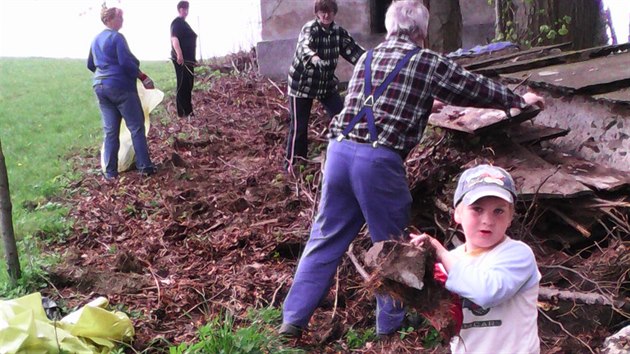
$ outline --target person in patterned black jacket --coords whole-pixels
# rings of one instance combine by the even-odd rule
[[[400,0],[392,2],[386,14],[387,39],[358,59],[350,81],[344,107],[332,120],[323,174],[321,194],[317,215],[311,228],[310,235],[298,264],[292,285],[283,304],[283,322],[279,332],[285,336],[299,337],[307,326],[316,308],[328,292],[338,266],[351,243],[366,223],[373,243],[401,237],[408,224],[412,200],[407,181],[404,160],[413,147],[419,143],[429,116],[436,106],[436,100],[454,105],[493,108],[509,111],[513,108],[524,109],[530,104],[544,105],[543,98],[533,93],[526,93],[521,97],[502,84],[468,71],[444,56],[424,48],[429,19],[429,12],[420,0]],[[401,328],[405,314],[403,304],[388,296],[376,295],[376,332],[380,337],[394,334]]]
[[[297,44],[294,58],[288,74],[288,87],[290,122],[284,166],[287,171],[292,171],[292,165],[299,159],[306,159],[308,147],[308,126],[310,113],[314,99],[319,100],[331,117],[339,113],[343,107],[343,101],[337,89],[338,80],[335,75],[335,71],[340,55],[353,65],[365,51],[351,36],[345,29],[333,22],[339,8],[335,0],[315,0],[314,7],[315,19],[308,22],[302,27]]]

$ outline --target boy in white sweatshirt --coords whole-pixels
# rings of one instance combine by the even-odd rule
[[[453,353],[540,353],[537,323],[537,304],[540,276],[533,252],[525,243],[510,238],[505,233],[513,218],[516,193],[514,182],[508,172],[498,166],[480,165],[464,171],[460,178],[454,195],[455,221],[462,226],[466,242],[450,252],[436,239],[426,234],[412,236],[412,244],[419,245],[428,240],[435,247],[438,259],[448,274],[446,288],[462,297],[463,323],[459,337],[452,338],[451,347]]]

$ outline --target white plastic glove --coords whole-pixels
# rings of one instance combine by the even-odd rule
[[[155,88],[154,83],[150,77],[143,73],[141,73],[138,78],[140,79],[145,89],[153,89]]]
[[[522,97],[526,103],[530,105],[534,105],[542,109],[545,107],[545,101],[543,97],[535,93],[531,92],[528,92],[524,94],[523,93]]]

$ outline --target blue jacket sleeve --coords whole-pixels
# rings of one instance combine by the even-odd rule
[[[118,63],[122,66],[123,70],[131,77],[137,78],[140,72],[139,67],[139,62],[135,56],[131,52],[126,41],[126,40],[122,34],[119,34],[116,39],[115,45],[116,47]]]
[[[93,57],[92,50],[90,49],[87,61],[87,67],[91,72],[95,72],[96,71],[96,67],[94,63],[94,59]]]

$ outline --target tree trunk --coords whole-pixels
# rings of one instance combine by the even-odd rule
[[[462,42],[461,37],[462,21],[462,17],[459,0],[431,0],[429,8],[430,14],[429,33],[428,38],[429,40],[428,47],[436,52],[445,53],[460,49]]]
[[[569,31],[567,35],[557,42],[571,41],[573,49],[581,49],[605,45],[608,41],[608,35],[606,31],[606,23],[603,4],[602,0],[560,0],[558,8],[560,17],[567,15],[571,17],[571,22],[568,27]]]
[[[511,3],[515,5],[514,18],[514,23],[516,38],[507,38],[508,40],[532,46],[540,46],[572,41],[572,49],[582,49],[602,45],[607,42],[606,25],[603,9],[602,0],[535,0],[531,1],[523,0],[512,2],[512,0],[497,0],[497,12],[500,6],[504,8]],[[508,18],[497,19],[497,32],[502,28],[509,31],[509,27],[506,22]]]
[[[1,140],[0,143],[0,235],[2,236],[7,264],[7,269],[11,283],[15,285],[21,276],[21,272],[17,248],[15,240],[12,219],[12,206],[10,197],[8,175],[6,167],[5,160],[2,150]]]

